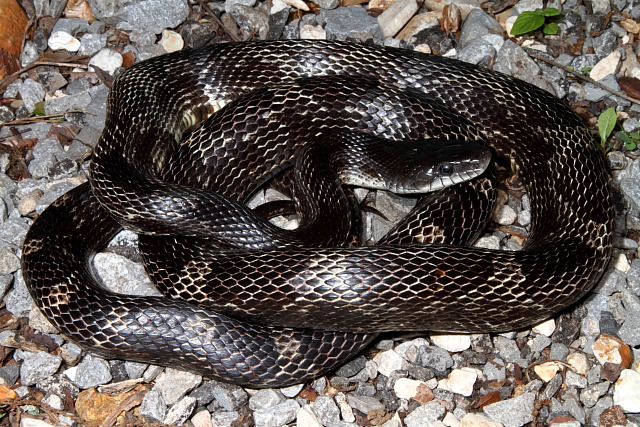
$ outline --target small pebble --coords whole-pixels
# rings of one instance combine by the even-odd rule
[[[441,348],[451,352],[460,352],[470,348],[471,344],[471,339],[469,335],[461,334],[457,334],[449,335],[441,334],[443,335],[432,334],[430,337],[434,344]]]
[[[614,390],[613,399],[614,404],[620,405],[625,412],[640,413],[640,373],[630,369],[626,369],[621,372],[619,379],[616,381]]]
[[[444,389],[465,396],[471,396],[473,391],[473,387],[478,377],[478,372],[474,369],[465,367],[458,369],[453,369],[447,378],[443,379],[438,382],[438,388]]]

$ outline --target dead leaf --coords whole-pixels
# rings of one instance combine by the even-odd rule
[[[442,17],[440,23],[441,28],[445,33],[447,35],[459,31],[462,20],[460,8],[456,4],[452,3],[444,5]]]
[[[500,395],[500,391],[493,391],[495,392],[490,392],[480,397],[477,402],[472,407],[474,408],[481,409],[485,406],[501,401]]]
[[[123,62],[123,68],[127,68],[131,66],[135,63],[136,58],[134,53],[130,50],[123,53],[122,52]]]
[[[0,0],[0,79],[4,78],[8,75],[18,70],[20,66],[19,58],[22,48],[22,42],[28,21],[28,17],[16,0]]]
[[[626,19],[618,23],[625,29],[625,30],[631,33],[635,34],[639,34],[640,32],[640,24],[637,22],[631,19]]]
[[[81,18],[86,20],[90,23],[94,20],[94,16],[90,5],[87,0],[69,0],[63,13],[68,18]]]
[[[621,89],[629,96],[640,100],[640,79],[635,78],[631,77],[623,77],[618,78],[618,82]]]

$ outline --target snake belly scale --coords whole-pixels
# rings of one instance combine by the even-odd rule
[[[158,57],[129,68],[116,80],[109,99],[106,126],[91,163],[90,182],[61,197],[36,220],[25,241],[22,262],[27,285],[41,310],[66,336],[98,354],[180,367],[242,385],[257,387],[282,386],[303,381],[329,370],[361,350],[378,330],[413,329],[470,332],[486,332],[520,328],[542,320],[578,300],[593,286],[607,265],[612,245],[613,212],[608,173],[601,151],[577,115],[552,95],[517,79],[450,59],[402,50],[324,41],[287,41],[220,45]],[[512,252],[444,245],[391,245],[373,248],[273,249],[287,237],[275,228],[265,230],[242,218],[252,218],[252,212],[239,203],[226,204],[248,190],[250,183],[223,175],[215,182],[200,182],[187,173],[168,184],[159,179],[184,134],[224,105],[274,85],[293,84],[306,79],[328,80],[333,76],[369,86],[378,93],[371,106],[394,101],[402,113],[414,111],[428,121],[422,127],[403,115],[367,126],[354,108],[340,114],[341,125],[394,140],[416,136],[482,141],[523,180],[533,208],[530,235],[522,251]],[[268,288],[284,281],[305,284],[299,289],[272,292],[267,305],[301,310],[289,317],[277,311],[269,320],[280,319],[281,327],[251,326],[194,304],[155,297],[132,297],[105,293],[94,279],[89,258],[123,226],[168,241],[167,252],[178,251],[188,239],[200,238],[204,223],[212,231],[208,237],[240,246],[261,248],[257,253],[230,254],[227,273],[232,273],[230,284],[253,281]],[[243,318],[264,314],[229,295],[231,311]],[[225,123],[221,132],[260,133],[253,123]],[[163,281],[174,277],[166,272],[190,262],[176,254],[171,266],[157,273]],[[211,267],[202,250],[194,255],[191,269]],[[329,90],[327,104],[336,105],[352,98]],[[291,157],[292,147],[283,142],[270,152]],[[190,159],[206,170],[207,159]],[[240,144],[242,140],[230,138],[229,144]],[[339,120],[333,111],[325,118]],[[298,328],[323,327],[330,331]],[[401,132],[391,125],[397,119]],[[199,151],[199,140],[190,142]]]

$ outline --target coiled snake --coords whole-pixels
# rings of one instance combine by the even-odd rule
[[[23,270],[29,288],[40,309],[69,338],[99,354],[185,368],[243,385],[255,387],[284,386],[317,376],[354,355],[368,343],[374,331],[399,329],[472,332],[487,332],[520,328],[545,319],[583,296],[601,275],[608,261],[612,239],[612,201],[603,154],[575,113],[549,93],[510,77],[454,60],[402,50],[324,41],[288,41],[221,45],[163,56],[135,65],[119,76],[110,93],[106,126],[92,159],[90,178],[93,194],[85,184],[59,199],[38,218],[28,234],[23,251]],[[481,141],[523,181],[531,201],[532,219],[529,238],[521,251],[497,251],[443,244],[398,244],[366,248],[293,248],[286,242],[290,235],[271,225],[255,226],[253,212],[231,199],[244,199],[254,182],[249,178],[234,178],[234,171],[248,167],[255,177],[267,177],[278,171],[283,160],[296,157],[291,142],[334,129],[352,129],[393,140],[431,138]],[[276,327],[252,326],[189,303],[154,297],[133,297],[105,293],[94,280],[89,257],[121,229],[122,225],[152,236],[141,237],[141,246],[161,247],[150,263],[168,261],[171,266],[151,268],[159,281],[172,281],[195,300],[201,295],[192,284],[204,280],[219,281],[228,302],[213,306],[247,318],[252,315],[282,324]],[[204,258],[217,250],[195,248],[204,229],[216,245],[262,248],[254,253],[230,251],[220,263]],[[253,138],[273,138],[274,143],[247,166],[242,150]],[[307,102],[293,107],[288,92],[293,85]],[[225,143],[210,148],[200,141],[209,134]],[[195,126],[231,100],[237,100],[199,126]],[[262,109],[269,102],[277,110],[266,114]],[[287,140],[274,135],[285,127]],[[196,278],[183,279],[177,274],[187,272]],[[245,306],[262,300],[260,309]],[[179,228],[179,236],[166,238]]]

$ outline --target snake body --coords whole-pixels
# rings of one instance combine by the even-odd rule
[[[471,332],[487,332],[520,328],[545,319],[583,296],[602,274],[611,252],[613,213],[608,174],[599,148],[576,114],[551,94],[511,77],[454,60],[402,50],[324,41],[286,41],[221,45],[167,55],[137,64],[118,77],[109,96],[106,127],[92,159],[90,182],[65,195],[45,211],[30,230],[23,249],[23,269],[29,289],[43,312],[68,337],[100,354],[186,368],[242,385],[257,387],[289,385],[321,374],[362,350],[376,331],[407,329]],[[435,138],[481,141],[523,181],[532,204],[532,224],[523,251],[498,251],[450,245],[390,244],[373,248],[314,248],[291,247],[289,234],[259,219],[241,203],[249,194],[256,178],[267,179],[294,158],[298,141],[335,129],[355,130],[392,140]],[[88,258],[124,226],[145,234],[140,243],[156,251],[149,256],[152,274],[158,282],[180,285],[188,303],[153,297],[133,297],[104,293],[93,278]],[[224,302],[211,309],[192,305],[208,282]],[[255,138],[272,138],[272,145],[247,160],[242,150]],[[217,249],[196,245],[204,236],[216,246],[240,248],[225,252],[223,263],[215,256]],[[276,108],[273,113],[253,115],[265,98]],[[222,313],[279,326],[249,326]],[[297,95],[311,102],[293,107],[289,93],[295,85]],[[221,142],[212,147],[204,144],[205,135]],[[237,179],[237,170],[255,171]],[[249,254],[243,248],[258,248]]]

